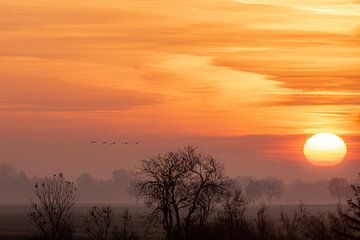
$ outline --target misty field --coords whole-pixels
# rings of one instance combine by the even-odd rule
[[[31,206],[23,205],[0,205],[0,239],[31,239],[30,235],[32,231],[32,227],[29,222],[28,215]],[[156,227],[152,226],[147,226],[143,218],[146,208],[142,206],[137,207],[135,204],[118,204],[114,205],[111,205],[115,211],[114,223],[117,224],[121,223],[120,214],[124,209],[128,209],[132,217],[131,224],[137,236],[141,239],[163,239],[162,230],[161,226]],[[80,238],[85,238],[85,233],[82,220],[85,218],[88,211],[94,205],[86,204],[80,204],[75,207],[75,211],[77,222],[77,229],[76,236]],[[290,216],[299,206],[290,204],[288,205],[274,205],[267,210],[269,219],[273,220],[274,222],[278,222],[281,209]],[[307,210],[311,214],[321,213],[326,214],[330,212],[336,212],[337,206],[335,205],[306,205]],[[257,206],[253,207],[249,206],[246,213],[250,216],[256,216]]]

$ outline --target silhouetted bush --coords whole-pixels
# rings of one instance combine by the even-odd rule
[[[300,240],[300,234],[302,221],[304,220],[305,209],[303,204],[299,205],[298,209],[293,212],[292,216],[289,216],[289,215],[285,213],[283,209],[281,209],[280,216],[280,224],[279,231],[278,235],[280,240]]]
[[[275,239],[275,226],[273,222],[269,218],[267,214],[267,207],[263,205],[258,209],[255,220],[255,233],[256,239],[261,240],[270,240]]]
[[[94,206],[89,211],[84,221],[85,229],[85,230],[89,239],[96,240],[106,240],[110,239],[110,233],[111,229],[113,226],[113,218],[114,214],[112,208],[108,206],[104,207],[100,207]]]
[[[235,189],[234,191],[230,191],[224,195],[224,199],[222,203],[222,209],[217,220],[222,227],[224,233],[223,237],[224,239],[233,240],[241,239],[251,235],[251,226],[250,222],[245,213],[246,209],[247,201],[243,195],[241,189]]]
[[[54,175],[53,178],[45,180],[41,183],[35,185],[35,197],[31,201],[31,211],[29,215],[31,223],[34,227],[35,232],[38,237],[45,240],[70,240],[74,238],[74,234],[75,228],[74,223],[73,208],[76,202],[76,188],[73,182],[66,181],[62,174]]]

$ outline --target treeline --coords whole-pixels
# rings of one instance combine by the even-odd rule
[[[321,180],[312,182],[301,180],[296,180],[289,183],[285,183],[281,180],[276,178],[270,177],[263,179],[257,179],[253,177],[239,177],[241,176],[232,179],[234,183],[242,188],[253,204],[259,204],[268,202],[269,200],[277,204],[296,204],[300,202],[311,204],[332,204],[340,202],[345,203],[345,199],[348,195],[350,191],[350,184],[356,182],[341,178],[333,178],[329,180]],[[80,203],[134,203],[136,200],[132,186],[135,179],[134,171],[126,169],[119,169],[113,171],[110,179],[99,179],[94,177],[87,173],[82,174],[74,181],[78,188]],[[23,171],[19,171],[10,165],[4,164],[0,164],[0,192],[6,193],[0,199],[0,203],[24,203],[32,196],[32,188],[36,182],[43,180],[37,177],[29,178]],[[274,184],[278,187],[275,192],[264,192],[263,187],[267,184]]]
[[[199,240],[203,239],[216,240],[350,240],[360,239],[360,185],[351,185],[351,192],[347,189],[348,183],[342,179],[334,179],[330,181],[329,190],[338,193],[339,189],[347,195],[347,207],[343,209],[339,206],[331,213],[312,213],[302,204],[290,213],[282,210],[278,216],[270,216],[268,211],[270,207],[272,197],[280,195],[283,187],[282,182],[274,178],[270,178],[249,182],[245,191],[240,185],[225,175],[223,164],[212,157],[197,152],[196,148],[190,146],[179,150],[160,154],[142,161],[136,173],[136,178],[132,184],[133,194],[143,201],[147,210],[143,215],[142,224],[157,230],[161,239],[172,240]],[[74,207],[78,198],[78,189],[74,182],[67,181],[63,175],[59,174],[35,184],[29,217],[33,227],[34,238],[56,240],[85,239],[108,240],[117,239],[128,240],[140,238],[135,228],[131,228],[131,221],[132,217],[126,209],[122,214],[122,220],[120,224],[116,224],[114,220],[114,210],[109,206],[93,206],[87,213],[82,222],[83,230],[82,235],[75,223],[78,216],[74,213]],[[256,206],[257,210],[255,214],[249,214],[248,210],[253,201],[252,197],[247,195],[254,192],[266,198],[267,205],[261,203]]]
[[[106,180],[94,178],[89,174],[82,174],[74,181],[77,185],[79,196],[79,202],[84,203],[105,203],[109,202],[116,203],[132,203],[137,199],[128,191],[131,191],[131,183],[134,179],[133,171],[124,169],[113,170],[111,178]],[[0,192],[4,193],[0,199],[0,203],[15,203],[22,204],[27,203],[27,201],[32,195],[32,187],[38,182],[44,181],[46,179],[37,177],[29,178],[23,171],[19,171],[12,166],[7,164],[0,164]]]

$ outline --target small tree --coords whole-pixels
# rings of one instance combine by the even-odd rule
[[[35,184],[35,198],[31,200],[30,222],[34,227],[37,234],[43,239],[58,240],[66,240],[73,239],[74,228],[73,213],[73,209],[77,199],[76,194],[76,189],[75,184],[66,180],[61,173],[58,175],[54,175],[53,178],[44,180],[41,184]]]
[[[331,196],[337,199],[339,205],[340,203],[341,205],[341,201],[343,198],[347,198],[351,196],[351,187],[347,180],[344,178],[333,178],[329,181],[328,188],[329,192]]]
[[[271,205],[271,201],[273,197],[277,197],[280,198],[283,192],[284,188],[284,184],[281,180],[271,177],[269,177],[261,181],[261,188],[264,194],[268,201],[268,205],[270,206]]]
[[[162,225],[166,235],[166,239],[171,240],[177,238],[188,238],[192,231],[201,228],[208,218],[211,213],[216,202],[225,188],[226,182],[223,166],[211,156],[204,156],[196,152],[196,148],[190,146],[177,151],[163,154],[143,160],[138,172],[139,180],[135,189],[139,190],[139,195],[143,196],[146,204],[152,211],[149,219],[153,219],[161,218]]]
[[[99,207],[95,206],[91,208],[91,209],[88,213],[88,215],[84,222],[85,228],[85,230],[89,238],[89,239],[100,240],[105,240],[109,239],[110,230],[111,230],[113,223],[113,215],[114,217],[113,209],[109,206],[103,207]]]

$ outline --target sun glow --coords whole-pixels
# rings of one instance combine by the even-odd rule
[[[311,163],[317,166],[334,166],[341,163],[346,155],[347,149],[345,142],[338,136],[334,134],[328,133],[320,133],[314,135],[307,140],[304,146],[304,154],[307,160]]]

